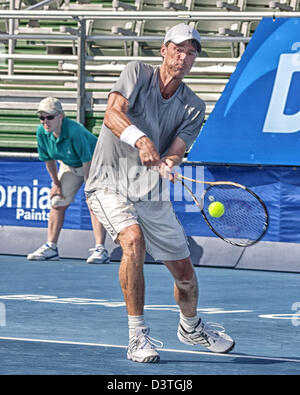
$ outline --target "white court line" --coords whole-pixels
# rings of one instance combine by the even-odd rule
[[[275,361],[282,362],[291,362],[300,363],[300,357],[299,359],[280,357],[274,357],[260,356],[244,354],[239,354],[229,353],[225,354],[221,353],[216,353],[201,351],[186,350],[174,349],[158,348],[156,349],[165,352],[181,353],[190,354],[202,355],[217,356],[233,358],[239,358],[259,360]],[[12,340],[16,341],[37,342],[43,343],[64,344],[84,346],[108,347],[115,348],[122,348],[126,349],[128,346],[121,345],[117,345],[94,343],[82,342],[66,341],[54,340],[40,339],[24,338],[4,337],[0,337],[0,340]]]

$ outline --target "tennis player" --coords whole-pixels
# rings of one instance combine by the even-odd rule
[[[145,323],[144,310],[144,281],[143,266],[146,249],[155,260],[163,261],[175,280],[174,291],[175,299],[180,309],[180,320],[178,328],[178,337],[181,342],[196,345],[203,345],[213,352],[227,352],[234,347],[234,340],[224,332],[208,326],[197,316],[198,290],[197,281],[184,232],[173,210],[171,202],[165,198],[162,177],[155,178],[154,168],[158,168],[161,176],[167,177],[173,167],[180,164],[185,154],[198,135],[204,118],[205,110],[205,103],[183,83],[183,77],[189,73],[197,55],[201,50],[200,37],[197,31],[185,24],[178,24],[168,31],[161,47],[162,63],[160,67],[155,67],[136,61],[130,62],[124,69],[119,79],[110,92],[104,121],[93,157],[89,176],[85,189],[89,206],[114,239],[122,247],[122,256],[119,273],[120,282],[127,308],[129,329],[129,344],[127,352],[128,359],[138,362],[159,362],[160,356],[149,335],[149,326]]]
[[[40,102],[38,109],[40,124],[37,130],[37,140],[39,159],[45,161],[46,167],[52,181],[52,187],[50,195],[51,201],[51,207],[48,225],[48,241],[35,251],[27,255],[27,260],[59,260],[59,255],[57,245],[58,240],[64,221],[65,212],[74,199],[77,192],[88,176],[89,170],[94,149],[97,142],[97,138],[80,124],[64,116],[64,112],[61,103],[58,99],[51,97],[47,97]],[[87,260],[88,263],[109,263],[108,251],[104,248],[105,230],[92,211],[90,211],[96,246],[90,249],[90,255]],[[59,163],[59,171],[57,171],[57,160]]]

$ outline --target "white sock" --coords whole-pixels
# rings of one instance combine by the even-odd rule
[[[47,241],[47,243],[51,248],[56,249],[57,249],[57,244],[56,243]]]
[[[144,315],[136,316],[132,316],[128,315],[129,336],[129,338],[133,337],[135,334],[135,328],[140,326],[144,326],[145,324]]]
[[[98,248],[104,248],[104,245],[102,244],[95,244],[95,248],[97,249]]]
[[[194,317],[188,317],[184,316],[180,311],[180,323],[186,331],[191,332],[196,326],[199,320],[199,318],[196,314]]]

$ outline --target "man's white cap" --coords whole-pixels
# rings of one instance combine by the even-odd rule
[[[48,97],[44,99],[39,103],[38,112],[44,112],[50,114],[62,113],[63,111],[62,105],[60,101],[56,98],[52,97]]]
[[[186,40],[194,40],[197,42],[198,52],[201,52],[201,40],[199,32],[195,29],[190,26],[183,23],[174,26],[167,31],[164,41],[164,45],[165,44],[170,41],[171,41],[176,44],[179,44]]]

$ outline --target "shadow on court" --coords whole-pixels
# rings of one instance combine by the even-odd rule
[[[25,257],[0,255],[0,374],[35,375],[127,375],[177,375],[181,376],[262,374],[267,375],[298,375],[300,371],[300,317],[297,310],[299,299],[300,275],[292,273],[266,272],[200,267],[195,268],[198,277],[200,290],[199,315],[207,322],[219,322],[236,341],[235,349],[229,354],[213,354],[200,347],[190,347],[179,342],[176,336],[179,312],[173,298],[173,281],[166,268],[160,264],[145,264],[146,288],[145,318],[151,329],[150,336],[163,342],[164,346],[160,352],[161,360],[160,364],[141,364],[126,360],[126,349],[128,342],[127,315],[118,280],[119,262],[113,262],[108,265],[88,265],[85,261],[66,259],[56,262],[28,262]]]

